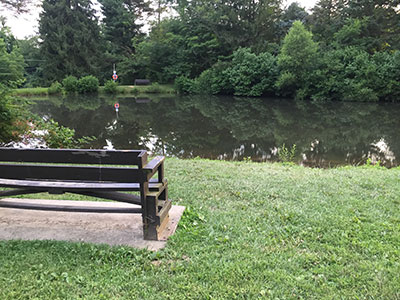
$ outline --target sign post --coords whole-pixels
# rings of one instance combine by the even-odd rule
[[[112,78],[114,81],[115,83],[118,78],[118,75],[116,73],[115,64],[113,64],[113,73]]]

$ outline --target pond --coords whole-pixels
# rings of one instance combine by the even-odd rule
[[[200,157],[212,159],[266,161],[291,160],[305,166],[326,167],[349,164],[354,165],[364,164],[369,159],[389,167],[398,166],[397,155],[400,151],[400,135],[399,128],[400,103],[348,103],[336,102],[316,103],[281,99],[196,96],[185,97],[175,96],[166,97],[154,96],[149,97],[81,96],[79,97],[53,97],[33,101],[32,111],[46,118],[52,118],[62,125],[75,129],[78,136],[94,136],[98,139],[92,143],[91,148],[140,149],[146,148],[156,154],[186,158]],[[115,103],[119,103],[119,112],[115,111]]]

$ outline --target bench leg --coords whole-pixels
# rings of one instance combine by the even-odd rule
[[[169,199],[168,201],[167,183],[157,192],[151,192],[146,195],[145,207],[143,207],[143,227],[144,239],[149,240],[159,240],[160,234],[167,225],[169,216],[168,212],[171,207],[171,202]]]

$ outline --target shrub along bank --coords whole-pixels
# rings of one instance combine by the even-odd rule
[[[43,241],[18,241],[0,242],[0,287],[0,299],[32,298],[139,299],[378,299],[399,299],[400,250],[399,169],[387,169],[376,167],[346,167],[334,169],[313,169],[282,164],[213,161],[199,159],[185,160],[170,158],[166,160],[166,176],[169,181],[170,198],[177,204],[186,206],[186,211],[176,233],[169,241],[166,248],[156,253],[124,247],[112,247],[86,244]],[[69,195],[69,199],[87,199],[80,196]],[[56,196],[66,200],[66,195]]]

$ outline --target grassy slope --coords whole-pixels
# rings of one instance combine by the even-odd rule
[[[231,299],[235,298],[250,299],[264,298],[281,299],[400,299],[400,200],[399,169],[385,169],[366,167],[322,170],[275,164],[240,163],[200,160],[167,159],[166,168],[171,200],[188,208],[177,232],[169,242],[167,248],[157,253],[123,247],[114,247],[54,242],[0,242],[0,299],[24,299],[37,297],[43,299]]]

